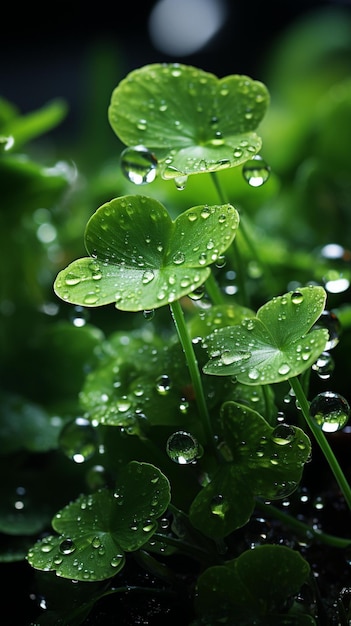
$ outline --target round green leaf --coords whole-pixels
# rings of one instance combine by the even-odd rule
[[[144,545],[157,530],[157,518],[165,512],[170,501],[170,489],[168,479],[153,465],[133,461],[122,468],[114,492],[104,489],[89,495],[83,495],[60,511],[54,518],[52,522],[53,529],[61,534],[57,536],[51,535],[37,542],[28,552],[27,559],[34,568],[47,571],[54,570],[58,576],[83,581],[103,580],[113,576],[124,567],[125,551],[134,551]]]
[[[58,274],[54,284],[55,293],[65,301],[88,307],[100,306],[114,302],[118,310],[133,311],[156,309],[192,292],[206,280],[210,272],[209,265],[215,262],[234,240],[239,221],[238,213],[232,205],[199,206],[189,209],[172,221],[164,206],[155,199],[139,195],[116,198],[101,206],[90,219],[86,227],[85,240],[87,250],[90,256],[76,260]]]
[[[210,483],[199,492],[192,503],[190,510],[190,519],[193,525],[209,537],[227,536],[234,530],[246,524],[252,513],[255,503],[254,498],[258,496],[271,500],[285,497],[295,490],[301,478],[304,464],[310,456],[311,446],[308,436],[298,427],[289,427],[289,437],[277,437],[277,432],[255,411],[248,407],[229,400],[223,404],[221,410],[222,436],[219,443],[219,447],[226,461],[215,473]]]
[[[217,329],[205,339],[204,346],[211,358],[202,370],[207,374],[230,376],[236,376],[239,382],[250,385],[257,385],[277,383],[298,375],[312,365],[325,348],[329,333],[324,329],[309,331],[324,310],[326,298],[326,291],[320,286],[303,287],[297,292],[290,292],[274,298],[259,309],[256,318],[246,318],[238,325]]]
[[[261,140],[254,131],[262,120],[268,106],[269,96],[266,88],[261,82],[253,80],[247,76],[233,75],[219,79],[214,75],[194,67],[178,64],[151,64],[133,71],[114,89],[108,113],[111,126],[121,141],[128,146],[143,145],[153,152],[159,162],[160,173],[163,178],[175,178],[190,174],[213,171],[238,165],[246,161],[260,150]]]
[[[245,624],[247,618],[256,618],[273,615],[274,623],[299,623],[297,619],[285,622],[288,617],[285,610],[280,622],[277,615],[284,607],[284,603],[292,596],[297,593],[309,576],[310,566],[299,553],[285,546],[275,545],[263,545],[247,551],[225,565],[210,567],[199,576],[197,584],[197,593],[195,597],[195,606],[197,614],[206,616],[223,614],[227,619],[232,617],[235,621],[240,617]],[[313,623],[308,621],[302,623]]]

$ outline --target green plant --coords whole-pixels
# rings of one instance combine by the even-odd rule
[[[114,89],[108,113],[111,127],[123,145],[120,168],[133,185],[149,186],[151,195],[126,193],[103,203],[87,221],[84,239],[87,256],[68,261],[55,278],[54,289],[58,298],[81,312],[107,306],[113,326],[105,335],[97,325],[82,323],[75,349],[75,334],[63,324],[51,327],[42,342],[51,341],[63,367],[71,350],[73,386],[55,407],[63,417],[57,426],[53,422],[44,435],[59,447],[77,468],[72,474],[72,496],[55,511],[49,531],[49,512],[45,511],[31,535],[43,533],[28,549],[25,557],[34,569],[46,573],[48,589],[55,571],[58,591],[65,579],[78,581],[76,589],[34,624],[82,624],[102,599],[140,593],[175,599],[185,596],[192,626],[223,624],[325,624],[326,613],[304,545],[350,547],[351,540],[321,531],[315,524],[286,513],[280,504],[300,492],[305,469],[314,463],[314,454],[326,463],[347,506],[351,509],[351,488],[327,436],[344,429],[350,414],[349,403],[340,392],[318,390],[311,398],[314,371],[327,378],[334,364],[330,352],[339,343],[340,317],[328,307],[328,294],[317,274],[323,271],[323,258],[311,273],[310,255],[291,255],[292,276],[279,274],[286,257],[267,232],[260,241],[246,208],[235,209],[235,188],[243,183],[259,192],[270,179],[270,168],[260,154],[263,145],[258,130],[270,103],[266,86],[245,76],[218,77],[196,68],[178,64],[152,64],[133,71]],[[261,516],[272,518],[299,538],[290,546],[279,540],[279,533],[246,546],[242,536]],[[176,200],[193,178],[210,181],[194,191],[199,203],[179,208]],[[152,584],[127,581],[130,562],[152,579]],[[240,171],[230,192],[233,205],[226,196],[226,175]],[[338,616],[346,625],[350,616],[339,595]],[[61,471],[61,455],[54,458],[52,472]],[[16,412],[16,399],[4,397],[10,411]],[[63,476],[70,476],[70,467],[62,465]],[[228,289],[228,276],[235,280]]]

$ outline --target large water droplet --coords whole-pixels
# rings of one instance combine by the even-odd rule
[[[211,512],[212,514],[217,516],[222,519],[225,517],[225,514],[228,508],[228,504],[223,495],[219,494],[212,498],[210,505]]]
[[[319,394],[313,399],[310,405],[310,415],[319,427],[325,432],[335,432],[343,428],[346,424],[350,415],[350,407],[346,399],[342,395],[330,391],[326,391]]]
[[[197,441],[190,433],[183,431],[177,431],[170,436],[167,441],[166,448],[167,453],[170,459],[176,463],[181,464],[187,464],[194,463],[201,454],[201,447]]]
[[[244,177],[250,186],[257,187],[261,186],[268,180],[270,173],[270,168],[260,155],[255,155],[253,158],[245,162],[242,171]]]
[[[335,313],[331,311],[325,310],[316,322],[313,328],[322,328],[327,329],[329,334],[329,338],[325,347],[325,350],[328,351],[332,349],[339,343],[341,331],[341,324],[339,319]]]
[[[69,555],[75,551],[76,547],[74,543],[71,539],[67,538],[60,543],[60,544],[59,548],[61,553],[65,555]]]
[[[157,173],[157,159],[147,148],[141,145],[133,147],[128,147],[122,152],[120,161],[122,172],[129,181],[137,185],[142,185],[150,183],[155,180]]]
[[[93,457],[97,448],[97,433],[90,421],[81,417],[79,417],[64,426],[59,436],[59,445],[66,456],[77,463],[82,463]]]
[[[280,423],[274,429],[271,436],[274,443],[283,446],[288,444],[292,442],[295,436],[296,432],[294,427],[288,424]]]
[[[162,375],[157,378],[156,383],[156,388],[157,392],[161,395],[167,395],[171,389],[172,385],[171,381],[168,375]]]
[[[317,360],[312,366],[312,368],[322,380],[326,380],[330,378],[331,375],[334,370],[335,364],[333,357],[331,356],[329,352],[325,351],[319,356]]]

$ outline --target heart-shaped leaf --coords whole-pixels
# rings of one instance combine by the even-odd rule
[[[89,495],[83,495],[60,511],[54,518],[52,522],[53,529],[61,535],[51,535],[40,540],[29,550],[27,557],[30,564],[35,568],[46,571],[55,570],[58,576],[83,581],[95,581],[110,578],[123,568],[125,560],[125,551],[135,551],[145,544],[156,531],[158,527],[157,518],[163,514],[170,501],[170,489],[168,479],[153,465],[132,461],[121,469],[117,485],[114,492],[104,489]]]
[[[283,498],[295,490],[301,478],[304,464],[310,456],[311,447],[309,439],[300,428],[287,425],[271,427],[260,414],[248,407],[231,401],[223,403],[221,410],[222,438],[218,445],[227,463],[219,466],[210,483],[201,490],[192,503],[190,510],[190,519],[193,525],[209,537],[226,536],[236,529],[243,526],[249,519],[255,506],[254,497],[259,496],[270,500]]]
[[[265,85],[246,76],[234,75],[219,79],[214,75],[191,66],[164,63],[147,65],[131,72],[113,91],[108,114],[111,126],[121,141],[128,146],[144,146],[154,154],[159,163],[162,178],[175,178],[191,174],[218,170],[239,165],[257,153],[261,146],[261,139],[254,131],[262,120],[269,102],[269,96]]]
[[[209,567],[199,577],[197,583],[197,592],[195,598],[195,608],[198,615],[203,615],[208,618],[212,615],[214,623],[220,623],[220,616],[225,617],[227,622],[238,624],[303,624],[313,624],[314,620],[304,620],[304,616],[299,613],[295,620],[293,615],[289,616],[284,609],[284,605],[288,599],[298,592],[303,583],[307,581],[310,571],[310,567],[306,560],[297,552],[285,546],[275,545],[263,545],[242,553],[239,557],[228,562],[224,565]],[[268,620],[262,622],[258,619],[265,616],[272,616],[272,621]],[[278,620],[281,609],[284,613]]]
[[[54,284],[55,293],[65,301],[88,307],[95,307],[115,302],[116,308],[127,311],[134,311],[156,309],[192,292],[206,280],[210,273],[209,265],[215,262],[234,240],[239,221],[238,213],[232,205],[199,206],[189,209],[172,221],[165,207],[155,199],[139,195],[131,195],[115,199],[101,206],[90,219],[86,227],[85,244],[90,256],[76,260],[58,274]]]
[[[328,332],[324,329],[309,331],[313,325],[323,312],[326,299],[326,292],[321,286],[309,286],[274,298],[259,309],[255,318],[246,318],[238,325],[217,329],[205,339],[204,344],[211,358],[202,370],[207,374],[236,376],[239,382],[250,385],[257,385],[277,383],[298,375],[312,365],[325,348],[328,338]]]

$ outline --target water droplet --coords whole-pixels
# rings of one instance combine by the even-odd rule
[[[154,271],[152,270],[146,270],[143,274],[142,279],[142,283],[145,284],[145,285],[150,283],[155,277]]]
[[[203,298],[205,294],[205,284],[203,284],[195,289],[192,293],[188,294],[188,297],[193,300],[195,301],[199,300]]]
[[[293,304],[298,305],[302,303],[304,298],[303,294],[299,291],[293,291],[291,295],[291,300]]]
[[[221,518],[222,519],[224,519],[226,511],[228,510],[228,504],[223,495],[219,494],[212,498],[210,505],[211,513]]]
[[[260,155],[255,155],[252,159],[246,161],[244,165],[242,170],[244,178],[250,186],[257,187],[261,186],[268,180],[270,173],[270,168]]]
[[[66,275],[65,280],[65,282],[67,286],[73,286],[79,284],[81,281],[81,277],[74,274],[75,273],[70,272]]]
[[[167,453],[170,459],[176,463],[181,464],[187,464],[194,463],[201,454],[201,448],[197,441],[190,433],[183,431],[177,431],[170,436],[167,441],[166,448]]]
[[[184,190],[186,186],[186,184],[188,180],[188,176],[186,175],[182,176],[178,176],[174,178],[174,180],[177,190],[180,191]]]
[[[284,363],[285,364],[281,364],[278,370],[278,373],[283,376],[287,375],[290,371],[291,368],[290,367],[288,364]]]
[[[341,324],[339,319],[335,313],[331,311],[325,310],[316,322],[313,328],[322,328],[327,329],[329,334],[329,338],[325,347],[325,350],[328,351],[332,349],[339,343],[341,331]]]
[[[179,265],[183,264],[185,260],[185,256],[183,252],[179,251],[178,251],[173,255],[172,260],[175,265]]]
[[[312,368],[322,380],[326,380],[330,378],[331,375],[334,370],[335,364],[333,357],[331,356],[329,352],[325,351],[319,356],[317,360],[312,366]]]
[[[231,351],[228,349],[222,352],[221,356],[221,360],[224,365],[229,365],[250,359],[251,358],[251,354],[250,352],[238,351]]]
[[[146,319],[144,320],[150,321],[154,318],[155,314],[155,310],[153,309],[149,309],[151,310],[144,310],[143,313],[143,317]]]
[[[90,421],[82,417],[78,417],[64,426],[59,436],[59,445],[66,456],[77,463],[81,463],[85,462],[94,456],[97,448],[97,433]]]
[[[350,407],[346,399],[339,394],[330,391],[326,391],[319,394],[313,399],[310,405],[310,414],[318,426],[325,432],[335,432],[343,428],[346,424],[350,415]]]
[[[271,436],[274,443],[283,446],[288,444],[292,442],[295,436],[296,432],[294,427],[288,424],[280,423],[274,429]]]
[[[67,538],[66,537],[60,544],[59,548],[61,553],[65,555],[67,555],[71,554],[75,551],[76,547],[74,543],[71,539]]]
[[[171,381],[168,375],[162,375],[157,378],[156,383],[156,388],[157,392],[161,395],[167,395],[171,389]]]
[[[157,173],[157,159],[147,148],[141,145],[133,147],[128,147],[122,152],[120,161],[121,167],[123,173],[129,181],[137,185],[149,184],[155,180]]]

